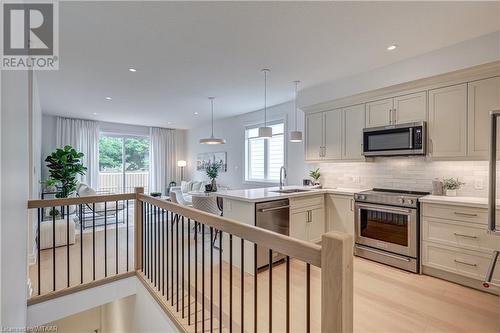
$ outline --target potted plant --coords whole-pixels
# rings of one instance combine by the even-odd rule
[[[58,181],[52,178],[48,178],[44,181],[40,181],[41,184],[43,185],[46,192],[55,192],[57,191],[57,187]]]
[[[153,197],[161,197],[161,192],[152,192],[149,194]]]
[[[207,175],[211,181],[211,189],[212,193],[217,191],[216,179],[221,168],[222,168],[222,164],[217,162],[209,162],[206,166],[205,170]]]
[[[456,196],[457,194],[457,190],[461,188],[461,187],[466,184],[458,180],[458,178],[446,178],[444,179],[443,180],[443,189],[445,190],[446,196]]]
[[[76,151],[72,146],[67,145],[63,148],[58,148],[50,155],[45,160],[49,169],[50,178],[60,183],[61,189],[56,195],[57,198],[67,198],[76,190],[77,182],[77,175],[84,175],[87,169],[83,164],[82,161],[84,154]]]
[[[320,176],[321,178],[320,169],[318,168],[314,170],[311,170],[309,175],[313,180],[313,185],[320,185],[319,180]]]

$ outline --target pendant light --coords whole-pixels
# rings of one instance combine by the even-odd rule
[[[267,74],[271,71],[268,69],[261,69],[264,74],[264,126],[258,128],[258,137],[261,138],[268,139],[272,137],[272,128],[267,126]]]
[[[297,107],[297,97],[298,85],[301,81],[294,81],[295,87],[295,96],[294,100],[295,114],[295,130],[290,132],[290,142],[295,142],[293,143],[302,142],[302,132],[297,129],[298,124],[297,121],[298,108]]]
[[[200,144],[225,144],[227,140],[220,138],[215,138],[214,135],[214,101],[215,97],[209,97],[209,99],[211,103],[211,137],[207,138],[200,139]]]

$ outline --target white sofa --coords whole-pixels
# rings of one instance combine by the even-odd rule
[[[188,193],[191,192],[201,192],[205,191],[205,187],[206,183],[202,181],[181,181],[181,185],[179,186],[172,187],[171,186],[170,191],[175,191],[178,193],[179,189],[182,194],[185,201],[189,203],[193,202],[192,201],[192,196]]]

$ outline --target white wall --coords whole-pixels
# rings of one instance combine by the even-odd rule
[[[500,59],[500,30],[480,37],[434,51],[367,72],[328,82],[301,90],[298,95],[298,103],[300,107],[312,105],[363,92],[445,73],[495,61]]]
[[[372,90],[486,63],[500,60],[500,31],[422,55],[371,71],[304,89],[299,92],[298,104],[303,107],[366,91]],[[260,122],[263,118],[262,112],[253,112],[235,117],[216,120],[215,134],[227,139],[227,145],[215,147],[215,151],[228,151],[228,173],[220,175],[219,182],[234,188],[259,187],[254,185],[244,183],[244,127],[249,124]],[[323,181],[329,186],[350,186],[354,187],[380,185],[380,181],[370,181],[370,172],[384,173],[381,168],[387,167],[391,171],[390,162],[377,165],[383,161],[379,159],[362,167],[363,163],[324,163],[320,165],[323,172]],[[300,184],[302,180],[315,165],[304,163],[303,144],[287,144],[287,165],[289,173],[289,184]],[[189,172],[195,179],[206,178],[202,173],[194,171],[197,152],[214,151],[214,147],[197,144],[199,138],[209,135],[210,128],[208,124],[204,127],[188,130],[188,140]],[[433,162],[422,161],[413,163],[415,172],[419,173],[425,170],[433,175],[465,175],[473,170],[467,167],[461,172],[448,172],[447,168]],[[291,119],[293,104],[289,102],[269,109],[274,118],[286,115]],[[470,173],[466,176],[469,181],[464,193],[483,196],[485,191],[470,188]],[[397,174],[394,179],[411,179],[413,174],[409,171]],[[348,180],[357,173],[367,181],[363,183]],[[400,183],[389,179],[386,186],[411,185],[404,181]],[[425,176],[421,181],[425,183],[422,188],[429,188],[431,179]],[[301,114],[299,129],[303,130],[303,118]]]
[[[26,284],[27,268],[27,256],[28,218],[26,204],[29,197],[29,171],[28,118],[29,107],[28,88],[28,74],[24,71],[3,71],[1,79],[1,93],[2,97],[1,106],[2,119],[1,126],[1,204],[2,208],[1,213],[2,226],[1,235],[1,264],[2,268],[1,277],[1,327],[23,327],[26,323],[26,306],[27,288]]]
[[[188,130],[187,135],[187,151],[188,171],[186,179],[209,180],[203,172],[199,172],[195,170],[196,162],[196,154],[203,152],[218,152],[223,151],[227,152],[227,157],[228,171],[219,175],[218,183],[233,188],[250,188],[266,186],[270,184],[244,183],[245,161],[244,157],[245,149],[244,143],[245,137],[245,127],[262,123],[264,119],[263,110],[257,111],[234,117],[217,120],[215,120],[214,136],[226,138],[227,143],[223,145],[205,145],[199,144],[199,139],[210,136],[210,125]],[[302,143],[290,143],[288,140],[288,132],[294,129],[294,106],[292,102],[282,104],[268,108],[268,121],[284,119],[286,126],[286,159],[285,166],[288,172],[288,184],[301,184],[302,180],[307,175],[307,167],[303,161],[304,153]],[[298,121],[298,129],[303,130],[303,113],[299,110]]]

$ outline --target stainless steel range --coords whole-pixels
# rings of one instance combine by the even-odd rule
[[[368,191],[363,191],[355,194],[355,254],[359,256],[417,273],[419,272],[419,242],[420,238],[419,231],[419,198],[430,193],[423,192],[396,190],[376,188]]]

